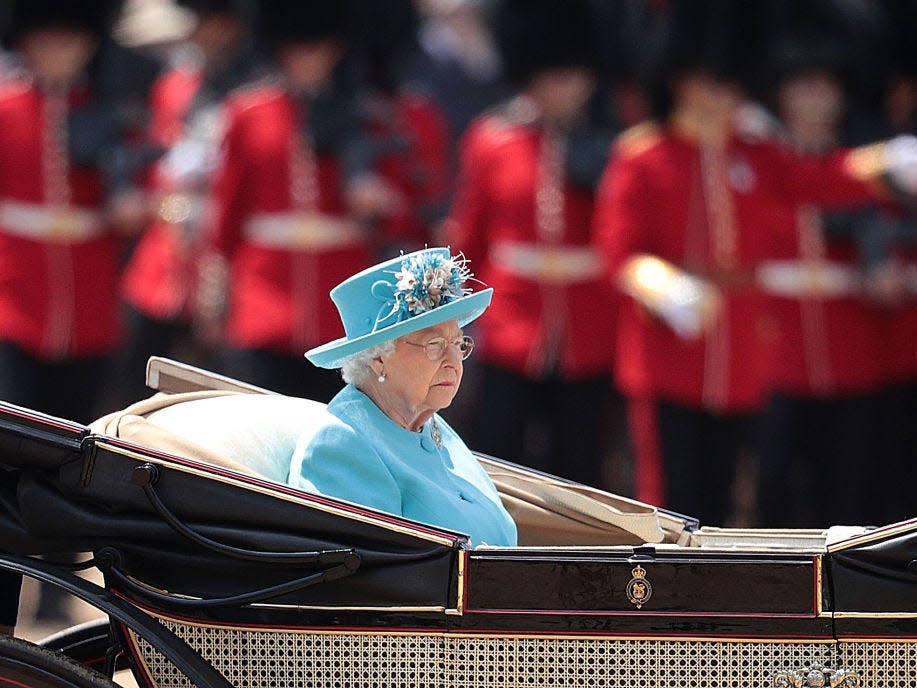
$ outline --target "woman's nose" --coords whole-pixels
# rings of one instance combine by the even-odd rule
[[[452,365],[461,365],[463,358],[462,350],[458,343],[453,342],[447,345],[443,360]]]

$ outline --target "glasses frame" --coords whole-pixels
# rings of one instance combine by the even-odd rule
[[[412,346],[423,347],[427,358],[431,361],[441,361],[445,356],[449,346],[455,346],[459,351],[461,355],[461,360],[467,360],[473,351],[474,347],[474,341],[468,334],[451,341],[443,337],[436,337],[425,343],[417,343],[406,340],[401,341]],[[441,341],[442,345],[437,343]]]

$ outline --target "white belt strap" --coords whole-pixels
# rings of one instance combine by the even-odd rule
[[[523,277],[554,283],[573,283],[589,281],[599,278],[603,272],[604,262],[598,253],[590,247],[546,246],[522,242],[504,241],[494,243],[490,250],[489,258],[493,263],[510,272]]]
[[[104,228],[100,214],[95,211],[69,206],[52,206],[9,201],[1,201],[0,206],[0,231],[23,238],[39,241],[53,241],[63,243],[76,243],[90,240],[104,234]]]
[[[291,250],[328,250],[350,246],[360,243],[365,236],[357,223],[347,219],[314,213],[284,212],[255,214],[248,219],[244,229],[245,235],[251,242],[264,247]]]
[[[764,291],[776,296],[793,297],[839,297],[852,294],[860,290],[860,276],[856,269],[845,264],[824,261],[810,262],[791,260],[765,261],[757,268],[757,281]]]

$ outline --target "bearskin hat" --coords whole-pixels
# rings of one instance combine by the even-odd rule
[[[892,27],[890,45],[892,51],[893,71],[900,75],[905,75],[917,80],[917,52],[914,48],[913,39],[917,32],[917,3],[912,0],[882,0],[881,4]]]
[[[264,42],[270,49],[286,43],[299,42],[310,42],[330,38],[347,39],[349,28],[349,3],[342,0],[261,0],[258,4],[259,24]]]
[[[4,43],[12,45],[23,36],[34,30],[50,27],[68,27],[86,31],[99,38],[105,36],[110,29],[113,20],[121,10],[122,2],[118,0],[98,0],[94,2],[76,2],[72,0],[13,0],[10,6]]]
[[[816,70],[829,72],[838,78],[851,96],[877,97],[881,89],[882,75],[888,71],[891,55],[888,45],[892,34],[888,18],[873,0],[783,0],[775,4],[776,15],[772,20],[770,47],[764,59],[764,86],[769,91],[781,81],[799,73]]]
[[[385,91],[391,91],[395,89],[408,69],[418,49],[417,36],[420,21],[414,0],[351,0],[351,49],[363,80],[372,85]]]
[[[252,0],[175,0],[176,4],[196,14],[250,14],[253,9],[253,4]]]
[[[672,0],[657,18],[641,60],[640,70],[650,110],[656,119],[664,119],[670,112],[672,105],[671,85],[681,76],[698,72],[708,74],[718,80],[733,83],[753,92],[757,91],[760,83],[760,63],[766,39],[765,27],[770,13],[767,0]]]
[[[495,36],[503,59],[505,75],[514,83],[522,84],[538,72],[561,67],[585,67],[596,70],[599,66],[597,15],[589,0],[503,0],[498,6],[494,21]]]

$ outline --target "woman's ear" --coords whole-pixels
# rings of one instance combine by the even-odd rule
[[[381,355],[373,358],[370,363],[370,367],[375,375],[378,376],[382,375],[384,370],[384,362]]]

